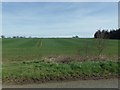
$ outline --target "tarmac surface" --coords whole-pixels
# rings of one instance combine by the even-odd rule
[[[37,84],[31,84],[17,85],[4,85],[1,87],[6,88],[118,88],[118,79],[103,79],[99,80],[82,80],[72,81],[68,81],[54,82],[43,83]]]

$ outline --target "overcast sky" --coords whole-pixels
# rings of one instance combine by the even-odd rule
[[[29,2],[24,3],[26,2],[13,3],[15,2],[9,3],[5,2],[3,3],[2,4],[2,18],[3,34],[6,36],[11,36],[15,35],[24,36],[31,36],[50,37],[71,37],[77,35],[81,37],[93,37],[93,35],[96,31],[98,29],[114,29],[118,28],[118,3],[116,2],[100,2],[102,3],[98,2],[88,2],[59,2],[61,3],[55,2],[35,2],[37,3]]]

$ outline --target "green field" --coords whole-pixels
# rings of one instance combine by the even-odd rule
[[[21,82],[20,80],[21,78],[22,82],[29,81],[39,81],[44,79],[47,80],[51,80],[54,78],[58,78],[58,79],[66,77],[72,77],[72,78],[77,77],[81,77],[88,76],[86,77],[96,76],[117,75],[117,71],[118,67],[117,62],[116,63],[118,56],[118,40],[105,40],[105,46],[101,54],[102,54],[101,58],[99,61],[97,58],[97,51],[98,53],[97,46],[97,41],[96,39],[88,38],[83,39],[75,38],[18,38],[14,39],[6,38],[2,40],[2,52],[3,72],[3,81],[6,82]],[[84,60],[85,62],[82,61]],[[82,64],[80,63],[83,62]]]
[[[8,61],[12,62],[13,61],[30,60],[40,59],[41,57],[48,56],[53,56],[58,55],[56,56],[63,55],[69,56],[73,55],[86,56],[86,55],[91,56],[95,56],[97,55],[97,51],[96,47],[97,47],[95,39],[73,39],[67,38],[69,39],[61,38],[49,38],[43,39],[33,38],[31,39],[3,39],[2,44],[3,62],[7,62]],[[113,57],[118,56],[118,40],[106,40],[106,46],[103,51],[102,54],[109,57]],[[86,46],[87,48],[87,54],[86,51]]]

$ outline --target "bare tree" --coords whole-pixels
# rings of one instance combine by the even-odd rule
[[[103,51],[106,47],[106,38],[105,40],[106,36],[104,32],[103,34],[104,30],[103,29],[103,31],[98,33],[97,36],[99,38],[96,38],[96,42],[97,46],[96,44],[97,49],[97,53],[98,59],[102,59],[101,58]]]

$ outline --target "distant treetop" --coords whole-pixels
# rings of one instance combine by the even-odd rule
[[[114,29],[110,30],[111,31],[105,30],[106,29],[96,31],[94,35],[94,38],[98,38],[109,39],[120,39],[120,28],[115,30]]]

